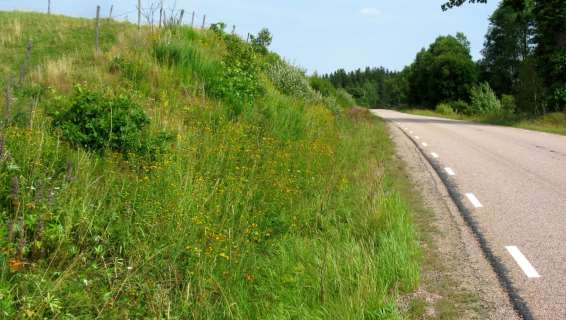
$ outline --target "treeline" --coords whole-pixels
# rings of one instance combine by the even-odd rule
[[[348,73],[344,69],[340,69],[335,72],[328,75],[323,75],[322,78],[330,81],[335,87],[344,89],[355,98],[358,105],[368,107],[381,106],[394,107],[403,104],[407,99],[408,85],[406,73],[391,71],[384,68],[370,68],[368,67],[364,70],[359,69]]]
[[[566,111],[566,2],[559,0],[538,1],[534,0],[504,0],[490,18],[490,24],[480,61],[473,62],[470,52],[470,44],[463,33],[439,37],[427,49],[423,48],[416,56],[415,61],[401,72],[393,72],[382,68],[359,70],[348,73],[342,70],[323,76],[339,88],[343,88],[355,97],[359,105],[371,107],[394,107],[408,105],[416,107],[469,114],[503,113],[517,115],[537,115],[559,111]],[[455,0],[455,5],[462,4]]]

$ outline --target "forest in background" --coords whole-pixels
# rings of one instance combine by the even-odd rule
[[[417,54],[414,62],[400,71],[392,71],[382,68],[368,68],[347,72],[342,69],[320,77],[345,90],[353,96],[359,105],[369,107],[413,107],[432,110],[445,114],[520,116],[537,116],[549,113],[566,111],[566,2],[558,0],[543,1],[529,0],[503,0],[490,18],[490,25],[486,35],[481,60],[473,61],[470,52],[470,44],[464,34],[440,36],[428,48],[424,48]],[[453,0],[442,7],[446,10],[464,4],[464,0]]]

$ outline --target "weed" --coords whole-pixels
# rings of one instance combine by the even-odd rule
[[[449,104],[445,103],[442,103],[438,105],[437,104],[435,112],[446,115],[452,115],[455,113],[453,109]]]

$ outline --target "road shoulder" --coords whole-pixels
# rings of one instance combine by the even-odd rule
[[[395,151],[400,173],[406,175],[411,184],[400,187],[411,201],[415,222],[419,230],[423,256],[423,264],[420,289],[415,293],[402,298],[401,304],[412,319],[518,319],[504,291],[499,284],[496,275],[484,257],[478,244],[462,218],[456,206],[451,199],[446,188],[432,167],[413,143],[400,129],[389,123],[390,136],[395,144]]]

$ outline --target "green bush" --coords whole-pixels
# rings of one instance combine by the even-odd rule
[[[212,96],[222,99],[230,104],[232,108],[230,114],[235,115],[240,114],[242,106],[254,104],[255,99],[264,94],[264,89],[260,81],[261,63],[256,53],[251,46],[235,36],[225,35],[224,40],[228,49],[228,53],[221,62],[222,76],[213,83],[209,90]]]
[[[316,75],[309,78],[309,83],[312,89],[318,92],[323,96],[326,97],[335,95],[337,90],[336,89],[332,83],[328,80],[327,80]]]
[[[489,85],[488,83],[482,83],[478,85],[473,87],[470,92],[471,98],[471,110],[473,114],[485,115],[494,114],[500,113],[502,109],[501,102],[498,100],[496,95]]]
[[[54,114],[54,126],[61,130],[63,137],[74,145],[83,147],[93,151],[102,151],[107,148],[124,153],[146,153],[154,150],[148,143],[153,144],[166,140],[164,135],[154,138],[148,136],[146,128],[150,121],[142,108],[128,97],[120,96],[113,98],[108,98],[98,93],[84,89],[76,85],[74,94],[68,101],[69,107],[62,112]]]
[[[466,102],[461,100],[456,100],[458,101],[453,101],[449,103],[450,106],[454,112],[461,114],[469,114],[471,113],[471,109],[470,105]]]
[[[515,102],[515,97],[511,95],[502,95],[501,100],[501,105],[503,112],[505,112],[509,114],[514,114],[517,109],[516,100]]]
[[[451,106],[449,104],[445,103],[441,103],[436,106],[436,112],[445,115],[454,115],[455,113]]]
[[[551,93],[549,96],[548,101],[548,105],[554,109],[554,110],[566,112],[566,84],[562,84],[564,85],[557,85],[553,88],[552,89]],[[565,59],[564,65],[566,65],[566,55],[564,61]]]
[[[311,87],[303,71],[283,61],[278,61],[268,66],[266,72],[269,78],[280,92],[284,94],[306,99],[311,99],[315,96],[315,92]]]
[[[315,75],[309,78],[309,82],[310,86],[313,90],[317,92],[325,98],[325,100],[329,100],[329,103],[336,105],[340,109],[348,108],[356,105],[356,102],[352,95],[342,88],[336,89],[332,83],[328,80]]]
[[[356,102],[354,98],[345,90],[341,88],[336,90],[336,100],[337,102],[340,107],[345,108],[351,107],[356,105]]]

